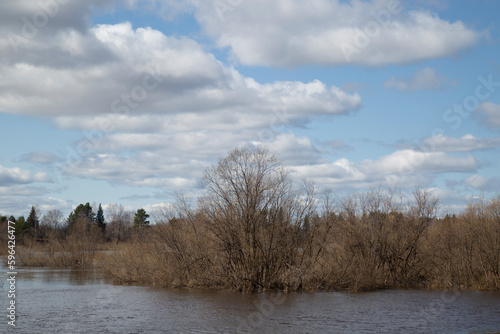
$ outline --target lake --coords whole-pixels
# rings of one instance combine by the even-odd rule
[[[410,290],[388,290],[359,293],[329,292],[313,293],[269,293],[247,294],[219,290],[160,289],[132,286],[113,286],[91,271],[47,268],[18,268],[16,280],[16,328],[7,325],[8,292],[9,288],[6,278],[7,269],[2,265],[2,281],[1,288],[3,313],[0,328],[2,333],[156,333],[330,333],[500,333],[500,292],[490,292]]]

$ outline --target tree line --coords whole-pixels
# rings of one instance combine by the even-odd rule
[[[348,289],[357,291],[391,287],[437,287],[483,289],[500,289],[500,198],[471,202],[462,214],[437,217],[439,199],[426,190],[416,189],[410,201],[394,190],[375,189],[340,199],[331,191],[319,191],[315,185],[307,182],[296,183],[287,167],[273,154],[264,148],[236,148],[204,173],[201,182],[205,193],[194,201],[180,195],[171,208],[156,212],[156,224],[150,226],[147,213],[142,209],[136,212],[133,219],[119,206],[108,208],[108,220],[104,219],[102,209],[94,213],[89,203],[79,205],[69,216],[64,229],[53,229],[52,234],[24,249],[24,263],[43,265],[56,259],[73,266],[96,265],[107,277],[117,282],[172,287],[215,287],[246,291],[276,290],[295,291],[310,291]],[[106,254],[98,253],[99,249],[112,250]],[[31,218],[27,232],[35,226]],[[116,222],[125,220],[129,223],[122,225]]]
[[[26,239],[35,240],[39,242],[47,241],[50,235],[56,231],[63,232],[63,234],[70,234],[77,224],[82,224],[90,228],[94,227],[101,232],[101,236],[104,241],[116,240],[121,241],[125,241],[130,234],[126,232],[130,229],[137,230],[150,227],[149,214],[142,208],[137,210],[133,216],[129,211],[124,210],[123,206],[114,204],[109,206],[109,213],[111,217],[109,224],[107,222],[104,215],[104,211],[100,203],[96,212],[91,204],[87,203],[78,205],[69,215],[66,219],[62,219],[63,215],[62,211],[55,209],[47,211],[40,219],[38,211],[35,206],[32,206],[27,219],[23,216],[19,216],[17,219],[13,216],[0,216],[0,224],[5,225],[9,221],[14,222],[16,236],[18,241],[22,242]]]

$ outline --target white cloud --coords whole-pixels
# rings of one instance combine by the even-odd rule
[[[475,174],[469,177],[464,180],[466,184],[474,188],[479,189],[483,188],[484,187],[488,184],[489,180],[486,178],[478,174]]]
[[[491,102],[483,102],[476,108],[477,115],[480,119],[482,123],[492,128],[500,129],[500,104],[496,104]]]
[[[383,174],[383,173],[390,174],[396,173],[407,174],[411,174],[415,173],[419,174],[432,173],[459,172],[471,171],[478,168],[476,161],[472,156],[463,157],[459,157],[448,155],[442,152],[421,152],[410,150],[399,150],[376,161],[368,160],[364,160],[361,164],[361,168],[366,171],[370,171]]]
[[[459,21],[449,22],[427,11],[406,11],[401,2],[386,0],[360,1],[319,0],[311,1],[303,0],[295,1],[291,0],[273,1],[255,0],[253,1],[238,1],[234,5],[218,6],[214,2],[197,1],[196,17],[206,33],[216,41],[219,47],[229,47],[235,58],[244,65],[285,66],[285,67],[309,64],[339,65],[348,64],[358,64],[370,66],[410,63],[436,58],[448,57],[477,43],[481,34],[469,28]]]
[[[52,182],[51,177],[44,172],[40,172],[34,173],[27,170],[22,170],[21,168],[13,167],[15,168],[10,168],[0,165],[0,185],[5,186],[9,185],[24,184],[39,182]]]
[[[2,184],[0,187],[0,197],[2,201],[8,198],[16,197],[31,196],[39,196],[47,194],[49,191],[47,188],[34,186],[20,185],[19,184],[15,185]]]
[[[267,145],[272,152],[279,152],[279,158],[286,162],[290,166],[309,164],[313,164],[323,162],[324,159],[322,158],[320,153],[312,143],[308,137],[297,137],[292,133],[284,133],[276,136],[275,140],[268,145]]]
[[[55,54],[63,53],[69,55],[70,51],[61,51],[59,45],[73,44],[71,50],[83,50],[81,57],[89,61],[80,60],[79,65],[58,67],[51,63],[51,55],[33,62],[21,58],[14,64],[0,66],[0,87],[4,87],[0,94],[0,104],[5,111],[14,113],[57,117],[58,124],[69,126],[76,124],[88,124],[91,120],[79,115],[90,117],[100,116],[90,125],[95,129],[99,120],[111,119],[112,123],[107,125],[113,129],[127,116],[156,115],[168,116],[181,114],[201,118],[207,114],[210,121],[214,114],[226,123],[251,114],[262,122],[270,113],[285,110],[291,120],[321,115],[344,114],[351,112],[359,107],[361,100],[358,94],[349,94],[334,86],[328,86],[316,79],[308,83],[293,81],[279,81],[272,83],[260,84],[251,78],[243,76],[234,69],[223,65],[211,54],[204,51],[200,45],[191,39],[170,37],[150,28],[133,29],[129,23],[113,25],[100,25],[90,29],[85,36],[75,32],[62,34],[47,52]],[[104,50],[106,57],[90,61],[91,53],[96,49]],[[201,123],[207,124],[207,120],[202,118]]]
[[[282,133],[284,126],[302,125],[314,117],[352,113],[361,105],[361,98],[357,93],[349,94],[334,86],[328,86],[317,79],[310,82],[288,81],[260,83],[221,63],[194,40],[167,36],[150,28],[133,29],[129,23],[113,25],[99,25],[85,31],[63,31],[43,48],[50,53],[78,54],[78,65],[68,63],[66,67],[54,64],[48,56],[31,61],[22,57],[11,66],[0,65],[0,85],[9,89],[0,90],[0,104],[5,112],[51,117],[60,128],[82,130],[82,139],[71,148],[78,153],[69,153],[56,163],[66,175],[109,181],[113,183],[161,188],[183,188],[196,187],[195,180],[208,165],[235,146],[255,142],[263,143],[283,152],[285,158],[293,163],[318,161],[319,155],[308,138]],[[48,162],[49,157],[36,152],[20,157],[24,161]],[[103,57],[93,57],[89,50],[102,50]],[[31,47],[33,52],[38,46],[36,41],[26,47]]]
[[[66,175],[74,176],[98,180],[108,181],[113,184],[122,184],[134,186],[140,186],[164,189],[185,189],[196,187],[197,179],[201,176],[201,172],[207,167],[203,162],[198,160],[194,156],[190,159],[184,156],[179,156],[165,152],[150,152],[146,151],[126,156],[111,154],[91,155],[82,157],[82,160],[78,163],[66,165],[63,170]]]
[[[363,84],[350,83],[338,88],[317,80],[307,82],[291,81],[259,82],[222,63],[201,44],[190,38],[169,36],[150,28],[132,28],[130,23],[91,26],[89,19],[93,6],[115,5],[154,11],[160,16],[170,18],[177,13],[194,12],[203,30],[221,47],[228,47],[237,61],[244,64],[279,66],[294,66],[306,64],[343,65],[350,63],[371,66],[408,63],[453,55],[477,42],[480,35],[460,22],[448,22],[430,13],[420,11],[393,13],[387,24],[378,22],[372,11],[381,14],[390,2],[383,0],[347,2],[332,0],[233,1],[231,9],[219,15],[213,1],[145,0],[91,0],[71,2],[33,37],[17,45],[18,53],[14,51],[8,32],[21,32],[23,16],[31,17],[38,9],[20,1],[2,5],[0,16],[0,51],[3,57],[0,66],[0,105],[3,112],[51,118],[59,128],[82,130],[82,140],[75,143],[76,147],[91,144],[91,149],[84,152],[75,163],[63,165],[65,161],[43,152],[32,152],[21,156],[18,161],[61,166],[65,176],[105,181],[120,185],[158,189],[198,191],[197,181],[205,168],[236,146],[250,143],[267,145],[294,169],[295,175],[310,178],[322,186],[331,185],[348,189],[369,187],[391,182],[407,187],[428,184],[437,173],[476,171],[477,165],[475,158],[451,156],[442,152],[464,152],[496,146],[496,141],[477,138],[448,138],[448,144],[433,152],[401,150],[374,160],[354,162],[346,158],[326,163],[321,151],[325,145],[335,150],[349,150],[340,140],[321,144],[319,150],[308,137],[294,134],[289,130],[319,117],[350,114],[361,106],[361,97],[355,92],[366,88]],[[26,207],[26,196],[45,210],[70,206],[66,201],[46,196],[49,190],[25,185],[36,182],[51,182],[47,174],[0,166],[0,195],[6,209]],[[425,68],[409,82],[406,89],[436,89],[448,80]],[[362,47],[356,46],[363,31],[378,23],[380,30]],[[347,57],[340,46],[352,43],[359,50]]]
[[[289,166],[319,163],[324,161],[319,152],[307,137],[298,137],[291,133],[271,132],[274,137],[268,138],[266,142],[259,141],[258,131],[194,131],[165,134],[134,134],[120,133],[103,136],[96,150],[97,154],[83,155],[80,160],[75,163],[64,165],[63,170],[66,175],[109,181],[113,183],[137,186],[145,186],[163,189],[181,189],[186,190],[197,187],[197,182],[202,175],[204,169],[236,146],[241,146],[251,144],[259,145],[264,144]],[[256,139],[248,141],[252,137]]]
[[[69,201],[62,199],[50,196],[45,198],[37,200],[36,205],[37,211],[40,219],[41,218],[41,214],[53,209],[61,210],[63,213],[63,215],[67,214],[74,209]]]
[[[105,0],[65,1],[32,1],[21,0],[17,1],[12,1],[2,2],[2,10],[0,13],[0,29],[20,36],[26,39],[30,39],[31,35],[35,35],[29,42],[34,42],[35,38],[44,37],[62,29],[74,29],[80,31],[85,31],[88,26],[89,15],[92,9],[96,6],[104,6],[111,1]]]
[[[24,215],[26,219],[30,212],[31,206],[36,206],[40,219],[43,212],[53,209],[57,209],[69,212],[70,206],[68,201],[49,196],[52,190],[45,187],[34,186],[21,184],[7,185],[0,182],[0,201],[1,205],[0,210],[0,215],[13,215],[17,217]]]
[[[474,174],[464,180],[465,184],[475,189],[481,190],[484,191],[492,191],[497,192],[500,187],[500,178],[498,177],[488,178],[483,176],[479,174]]]
[[[145,186],[162,189],[188,189],[196,188],[196,182],[202,175],[203,170],[235,146],[241,146],[249,143],[262,144],[258,139],[258,133],[249,129],[241,131],[208,130],[204,131],[140,134],[121,133],[105,135],[96,149],[98,153],[83,156],[81,162],[67,165],[64,170],[67,175],[89,178],[136,186]],[[273,135],[264,144],[274,152],[278,152],[279,156],[294,172],[300,178],[308,178],[322,185],[341,185],[345,187],[370,187],[388,183],[405,187],[410,187],[428,183],[436,174],[474,171],[478,169],[478,164],[472,156],[454,156],[441,151],[422,152],[409,149],[399,150],[375,160],[366,160],[356,163],[343,158],[330,163],[326,162],[319,149],[314,146],[308,137],[297,137],[293,133],[269,132]],[[462,141],[474,140],[471,136],[465,136],[456,143],[450,143],[450,152],[463,152],[457,148]],[[472,144],[470,149],[484,147],[489,143],[478,143]],[[248,141],[252,137],[256,139]]]
[[[386,89],[394,89],[406,92],[410,92],[419,90],[434,91],[439,91],[444,90],[447,88],[455,86],[456,82],[436,73],[434,69],[427,67],[417,71],[412,78],[406,79],[392,77],[384,83],[383,88]]]
[[[406,148],[414,147],[414,149],[424,152],[469,152],[487,150],[498,148],[500,147],[500,137],[484,138],[475,137],[473,134],[467,134],[459,138],[453,137],[448,137],[442,134],[438,134],[433,136],[423,139],[421,143],[414,145],[406,144],[406,143],[398,145],[399,147]]]
[[[294,171],[300,177],[307,177],[322,185],[340,186],[361,188],[374,187],[384,184],[406,188],[420,186],[429,182],[429,175],[441,173],[468,172],[476,170],[478,166],[474,158],[470,156],[464,157],[451,156],[441,152],[434,152],[426,153],[409,150],[400,150],[374,160],[365,159],[357,164],[344,158],[336,160],[332,163],[324,163],[306,166],[295,166]]]

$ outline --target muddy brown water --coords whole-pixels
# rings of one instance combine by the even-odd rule
[[[93,272],[78,270],[46,268],[20,268],[16,277],[16,327],[9,326],[7,316],[9,286],[6,281],[7,269],[2,266],[2,312],[0,332],[15,333],[203,333],[275,333],[279,334],[312,333],[463,333],[471,334],[500,333],[500,292],[405,290],[389,290],[361,293],[332,292],[283,294],[279,293],[244,294],[230,291],[180,289],[176,290],[155,289],[135,286],[114,286]]]

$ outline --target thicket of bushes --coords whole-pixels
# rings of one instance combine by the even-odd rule
[[[66,231],[62,229],[50,229],[44,232],[44,238],[42,242],[38,239],[25,237],[21,245],[17,247],[16,256],[16,261],[18,265],[31,266],[76,267],[85,268],[93,267],[96,253],[105,247],[102,237],[102,230],[94,224],[90,224],[84,219],[78,219],[73,225],[70,231]]]
[[[498,218],[500,199],[470,204],[464,214],[438,219],[424,212],[433,206],[437,203],[426,192],[416,191],[416,198],[424,197],[423,206],[393,207],[390,194],[374,191],[345,200],[338,209],[322,216],[314,215],[309,218],[308,227],[262,225],[256,228],[254,245],[244,228],[221,231],[230,239],[225,241],[215,234],[209,218],[201,212],[193,212],[154,226],[144,235],[125,245],[117,252],[104,258],[100,266],[106,275],[119,283],[151,285],[173,287],[218,287],[241,290],[263,290],[278,289],[291,291],[302,290],[312,291],[345,289],[354,291],[396,287],[421,287],[479,289],[500,289],[500,222]],[[361,208],[368,202],[370,207]]]
[[[151,228],[143,238],[138,238],[119,252],[107,257],[101,265],[106,275],[120,282],[177,287],[218,287],[241,290],[333,290],[338,289],[361,290],[394,287],[413,287],[418,286],[500,289],[500,198],[472,203],[462,215],[436,219],[438,200],[425,190],[415,190],[413,201],[406,203],[395,192],[375,190],[335,202],[331,193],[316,194],[313,186],[307,183],[296,189],[290,180],[287,170],[267,151],[242,149],[234,151],[217,165],[207,170],[203,179],[206,194],[192,210],[182,198],[177,204],[177,212],[164,214],[164,221]]]
[[[299,186],[294,185],[287,169],[267,150],[243,148],[235,150],[206,171],[202,181],[206,194],[191,207],[185,199],[180,198],[171,212],[163,212],[157,224],[145,229],[135,230],[125,242],[106,246],[110,251],[95,258],[103,239],[93,236],[88,223],[81,222],[80,228],[64,238],[50,237],[42,246],[48,263],[62,254],[85,254],[88,258],[72,259],[61,263],[72,265],[96,263],[106,276],[121,284],[139,284],[170,287],[214,287],[250,291],[268,290],[309,291],[346,289],[355,291],[394,287],[434,287],[484,289],[500,289],[500,197],[487,201],[473,201],[462,214],[438,219],[436,215],[438,200],[428,192],[416,189],[412,201],[405,202],[395,191],[374,190],[341,200],[334,200],[332,193],[317,194],[313,185],[304,183]]]

